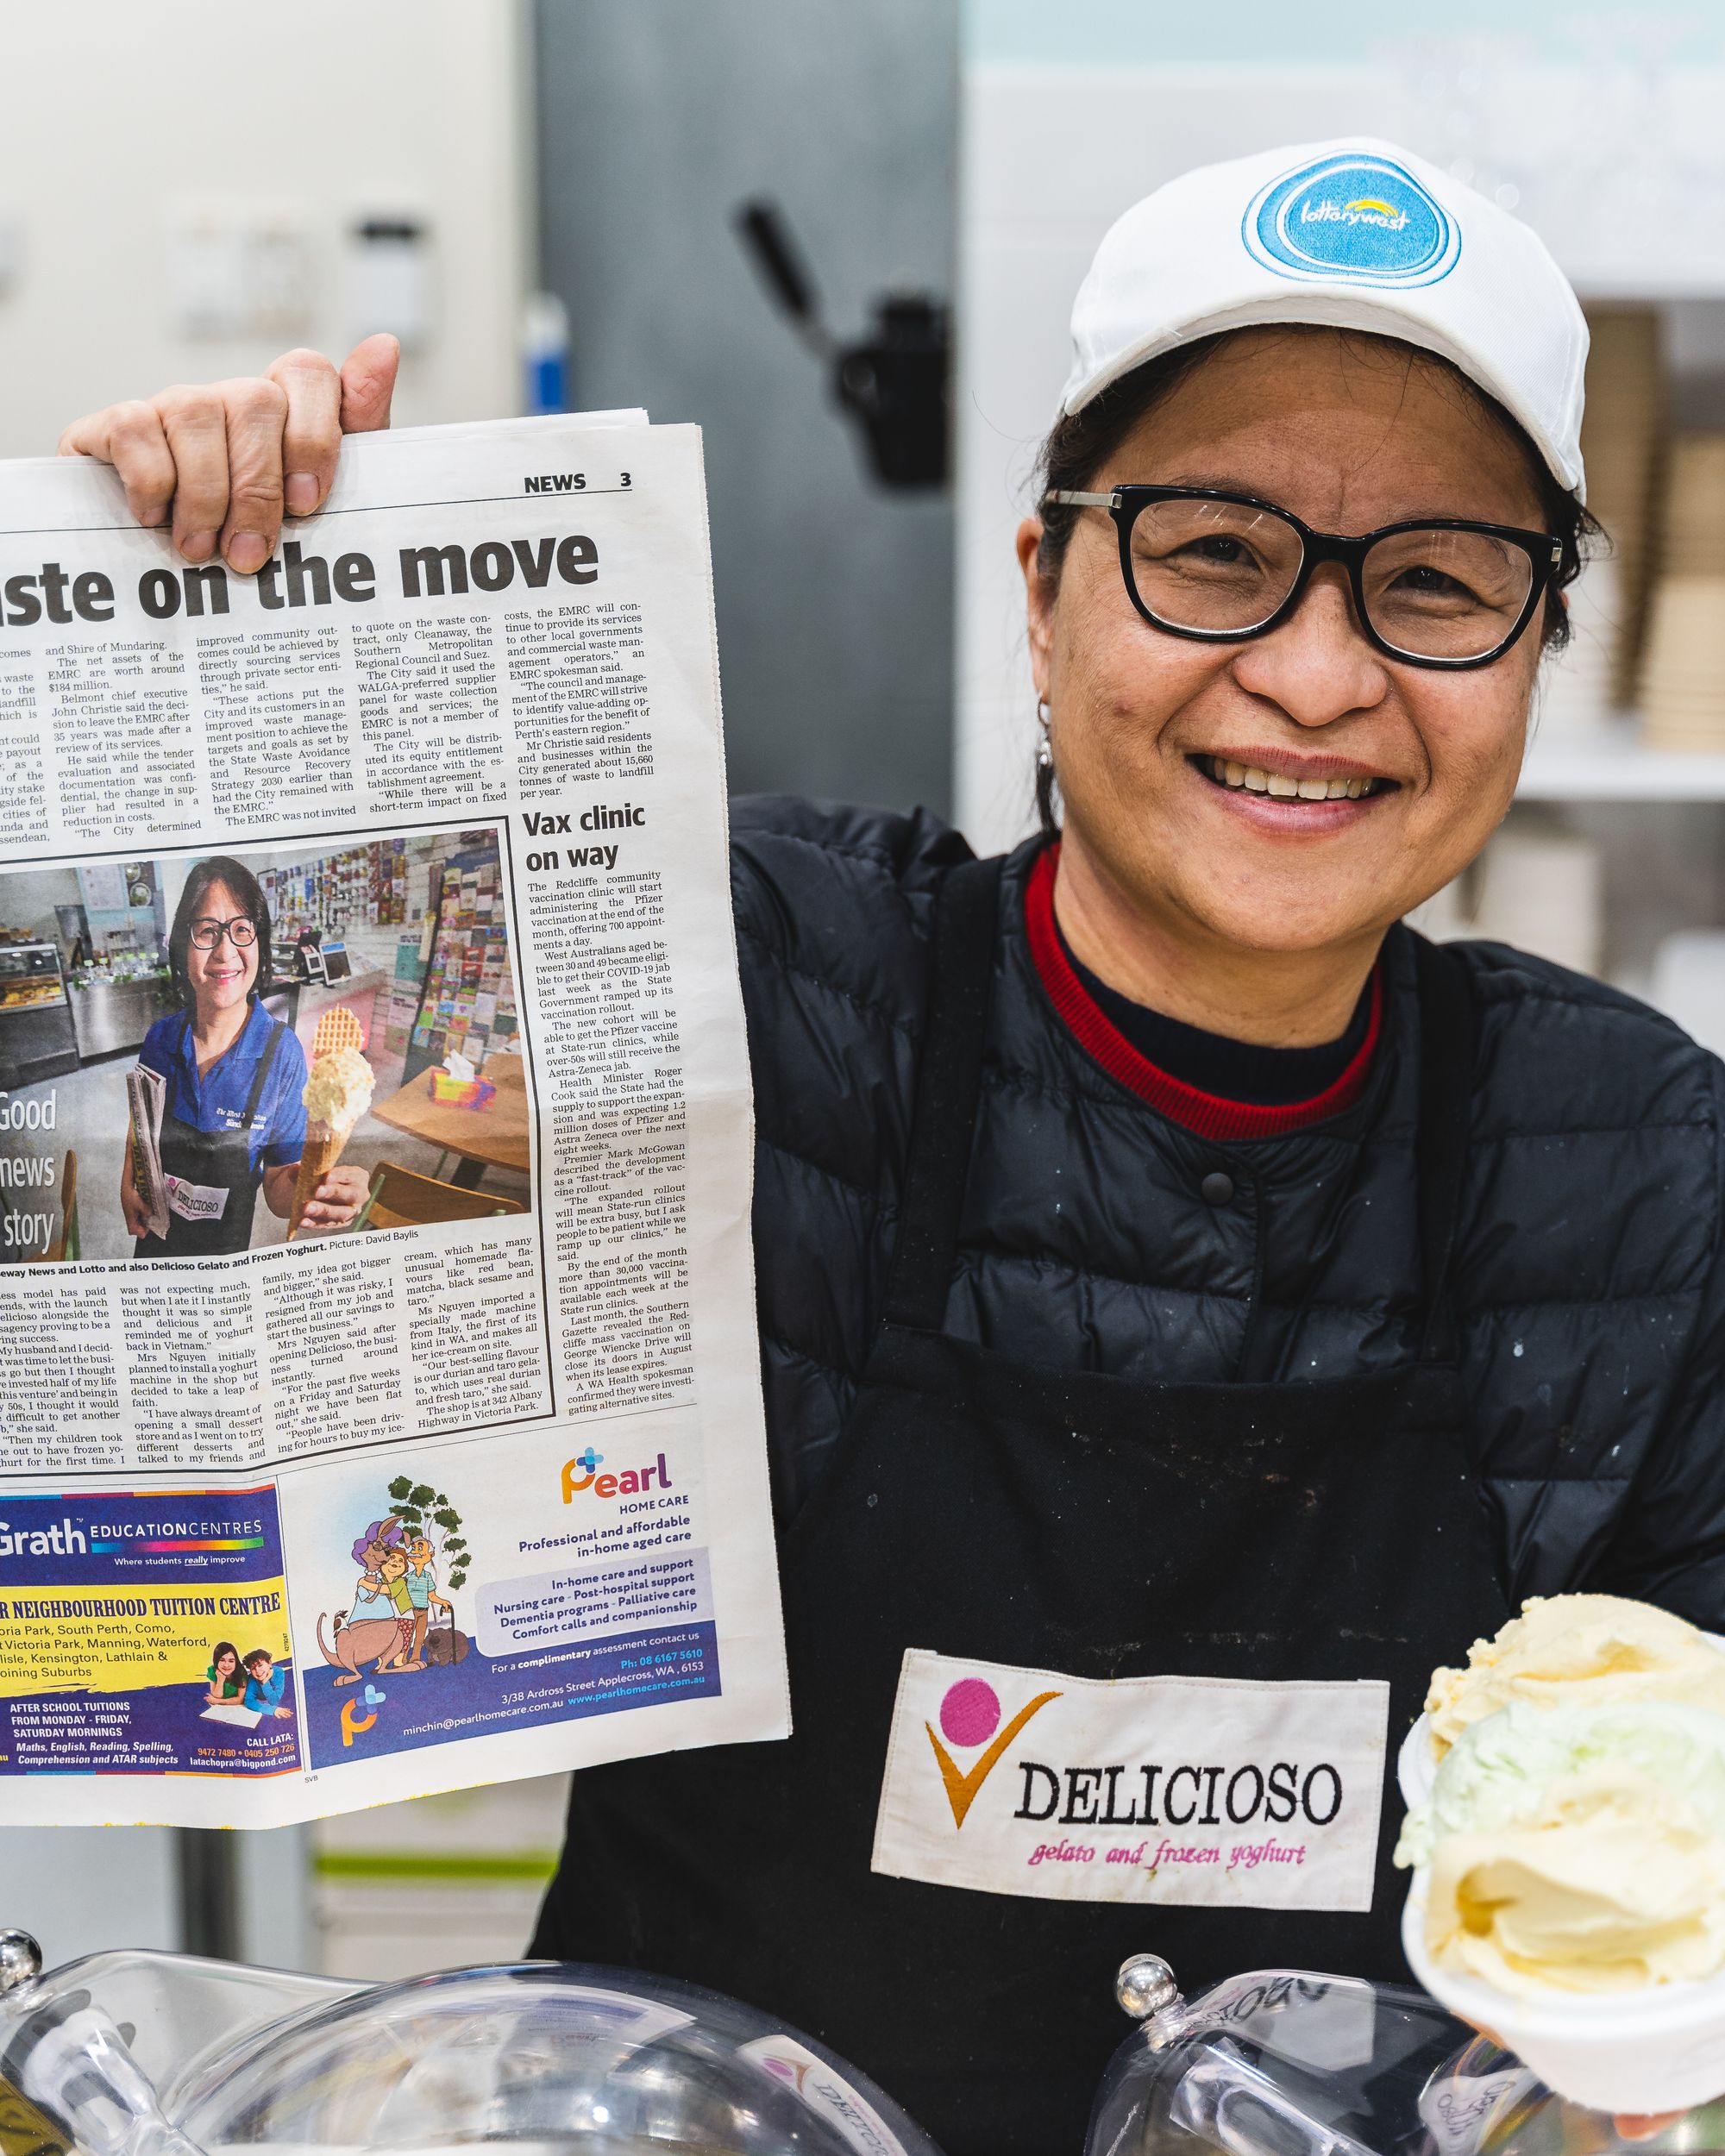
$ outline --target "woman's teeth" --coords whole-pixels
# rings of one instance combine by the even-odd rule
[[[1260,768],[1212,756],[1204,761],[1210,775],[1229,788],[1247,790],[1282,799],[1297,799],[1312,801],[1364,798],[1373,791],[1377,782],[1371,777],[1296,780],[1283,773],[1270,773]]]

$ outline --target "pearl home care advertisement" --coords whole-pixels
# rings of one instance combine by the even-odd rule
[[[679,1747],[783,1736],[789,1726],[757,1364],[750,1224],[751,1104],[728,890],[723,748],[699,433],[627,412],[358,437],[321,514],[290,523],[255,580],[181,561],[163,534],[136,530],[109,471],[71,459],[0,466],[0,1821],[274,1825],[406,1796]]]

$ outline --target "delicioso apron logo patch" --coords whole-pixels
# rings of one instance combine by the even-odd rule
[[[224,1186],[200,1186],[184,1179],[170,1175],[164,1178],[169,1210],[189,1221],[216,1220],[223,1216],[229,1192]]]
[[[1363,1912],[1371,1908],[1388,1735],[1389,1684],[1372,1681],[1275,1683],[1168,1677],[1101,1681],[950,1659],[913,1649],[905,1654],[887,1756],[872,1862],[875,1871],[980,1890],[1057,1899]]]

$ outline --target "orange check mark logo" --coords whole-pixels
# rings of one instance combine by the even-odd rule
[[[931,1723],[924,1723],[937,1760],[956,1827],[961,1828],[977,1795],[1000,1758],[1034,1715],[1046,1704],[1062,1695],[1057,1691],[1048,1691],[1037,1695],[1003,1728],[967,1771],[958,1767]]]

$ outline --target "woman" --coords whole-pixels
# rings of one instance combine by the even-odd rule
[[[1371,144],[1208,167],[1138,204],[1106,240],[1074,313],[1077,360],[1020,538],[1048,835],[988,864],[930,817],[757,801],[734,812],[734,895],[758,1115],[755,1249],[797,1732],[787,1745],[691,1752],[581,1773],[534,1951],[670,1970],[748,1997],[812,2028],[880,2078],[956,2156],[1075,2148],[1119,2022],[1108,1977],[1128,1950],[1164,1952],[1187,1984],[1277,1962],[1402,1979],[1392,1758],[1429,1674],[1529,1593],[1586,1586],[1649,1595],[1716,1629],[1725,1624],[1720,1067],[1667,1023],[1598,984],[1496,947],[1431,948],[1398,923],[1484,845],[1515,789],[1542,646],[1559,641],[1584,526],[1578,441],[1584,329],[1572,295],[1534,236],[1444,174]],[[273,540],[278,508],[322,498],[342,418],[379,421],[390,356],[372,344],[342,371],[292,354],[272,380],[96,415],[64,445],[115,461],[148,520]]]
[[[290,1215],[307,1121],[301,1096],[306,1080],[305,1054],[290,1029],[262,1007],[271,979],[271,920],[256,877],[237,860],[216,856],[196,865],[188,876],[169,936],[169,971],[182,1008],[154,1022],[142,1043],[139,1062],[166,1081],[159,1145],[169,1216],[166,1239],[152,1233],[148,1209],[135,1182],[129,1146],[122,1162],[121,1202],[137,1257],[205,1257],[244,1251],[250,1244],[258,1191],[278,1218]],[[321,1181],[305,1212],[304,1232],[327,1232],[351,1221],[367,1196],[367,1177],[359,1168],[338,1165]]]

